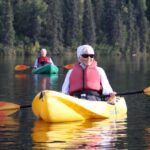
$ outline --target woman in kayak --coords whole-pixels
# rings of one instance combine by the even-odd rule
[[[49,63],[50,64],[54,64],[52,60],[52,59],[47,56],[47,50],[43,48],[40,50],[40,53],[38,57],[38,59],[37,57],[34,63],[34,68],[36,68],[44,65]]]
[[[115,99],[116,99],[115,96],[116,92],[114,92],[108,80],[105,72],[103,69],[103,68],[97,66],[97,63],[95,59],[94,58],[95,53],[93,49],[90,45],[82,45],[77,48],[77,53],[78,63],[74,65],[73,69],[69,70],[65,78],[62,88],[62,92],[79,98],[82,98],[90,100],[102,100],[100,97],[100,95],[110,95],[110,97],[106,99],[109,101],[107,102],[114,103]]]

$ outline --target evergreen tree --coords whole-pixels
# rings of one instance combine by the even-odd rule
[[[91,0],[85,0],[84,3],[83,19],[82,32],[83,30],[83,43],[85,44],[87,43],[91,45],[95,46],[96,38],[95,29],[95,25],[93,11]]]
[[[146,14],[147,18],[150,23],[150,0],[146,0],[146,7],[147,5]]]
[[[43,21],[43,17],[46,11],[47,7],[46,3],[43,2],[43,0],[25,0],[27,1],[17,0],[19,1],[14,1],[14,6],[15,20],[14,24],[15,30],[19,39],[23,39],[21,40],[26,41],[28,38],[30,42],[36,42],[34,41],[39,40],[39,38],[41,30],[41,25]]]
[[[90,44],[99,47],[103,52],[105,49],[105,53],[112,52],[112,50],[117,50],[124,54],[127,53],[144,53],[148,52],[150,37],[150,29],[149,25],[150,17],[150,4],[149,0],[62,0],[64,1],[56,0],[0,0],[0,49],[7,49],[7,51],[10,46],[9,51],[15,45],[15,50],[23,48],[30,53],[34,52],[36,47],[43,46],[52,49],[53,53],[57,53],[66,49],[70,49],[76,47],[80,44]]]
[[[0,39],[1,44],[2,42],[3,44],[3,45],[8,47],[12,47],[14,46],[15,36],[15,32],[13,26],[13,20],[14,18],[12,9],[11,0],[4,0],[6,1],[2,1],[1,6],[2,6],[1,9],[1,19],[0,17],[1,23]]]
[[[113,45],[115,41],[114,36],[115,32],[114,34],[115,30],[114,32],[115,28],[116,14],[116,0],[105,0],[104,3],[104,12],[105,12],[102,18],[103,19],[103,23],[102,28],[103,31],[106,36],[107,40],[107,42],[106,40],[107,44]]]
[[[116,4],[116,15],[115,15],[113,35],[114,42],[113,46],[114,45],[115,50],[119,50],[119,52],[123,53],[124,55],[126,51],[125,47],[127,39],[126,23],[125,25],[124,21],[125,23],[124,17],[126,17],[124,11],[123,7],[124,9],[126,6],[126,4],[122,1],[117,1]]]
[[[105,0],[92,0],[93,8],[93,12],[95,20],[95,26],[96,30],[95,28],[96,36],[96,43],[99,44],[105,41],[105,36],[102,30],[103,21],[102,18],[103,17],[105,12],[104,11],[104,3],[103,1]]]
[[[143,0],[139,0],[135,1],[136,10],[137,18],[136,16],[137,23],[138,29],[139,27],[140,42],[140,51],[143,53],[147,52],[146,51],[146,46],[148,39],[147,40],[148,36],[147,32],[148,30],[148,24],[147,20],[145,16],[145,1]]]
[[[128,21],[127,19],[128,23],[127,21],[128,33],[128,38],[126,46],[127,52],[132,54],[137,53],[138,53],[140,48],[139,44],[140,46],[139,40],[138,27],[136,25],[136,13],[135,8],[132,2],[130,1],[132,0],[129,0],[128,5]]]
[[[63,10],[62,8],[63,16],[63,23],[64,35],[63,33],[64,45],[66,47],[70,47],[74,45],[76,47],[78,44],[79,34],[80,30],[79,17],[79,6],[80,0],[63,0]]]
[[[45,44],[49,46],[52,50],[52,52],[57,54],[62,47],[63,46],[62,43],[62,39],[63,41],[62,36],[63,33],[62,28],[62,20],[61,1],[57,0],[53,1],[55,0],[47,0],[48,7],[46,19],[45,32],[44,31],[46,39]]]
[[[116,30],[114,37],[114,42],[115,50],[119,50],[119,52],[121,52],[123,54],[127,53],[126,52],[126,51],[125,47],[127,46],[125,46],[127,38],[126,29],[126,27],[123,23],[123,21],[120,13],[118,13],[116,17],[118,18],[115,23],[117,24],[115,24]]]

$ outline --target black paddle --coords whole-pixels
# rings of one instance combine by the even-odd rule
[[[116,96],[131,95],[136,94],[141,94],[150,95],[150,87],[146,87],[146,88],[142,90],[134,91],[126,92],[116,93]],[[102,95],[101,98],[111,97],[110,96],[110,95]]]
[[[0,106],[0,112],[2,112],[11,111],[12,109],[12,111],[17,110],[24,108],[27,108],[32,107],[31,104],[21,105],[16,104],[8,102],[1,101],[0,104],[1,108]],[[136,91],[127,92],[117,93],[116,96],[130,95],[137,94],[141,94],[150,95],[150,87],[147,87],[142,90]],[[111,95],[102,95],[102,98],[108,97]]]

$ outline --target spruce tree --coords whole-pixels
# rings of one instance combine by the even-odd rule
[[[80,13],[79,6],[80,0],[64,0],[63,2],[63,6],[62,10],[63,14],[63,30],[64,28],[63,32],[64,46],[67,47],[75,46],[75,48],[78,44],[80,28],[79,19],[79,11]]]
[[[83,44],[89,44],[95,46],[96,39],[95,28],[95,24],[94,20],[93,9],[92,5],[91,0],[84,0],[83,15],[83,22],[82,26],[83,36]]]
[[[47,0],[46,2],[48,6],[47,14],[46,18],[45,31],[46,42],[45,44],[49,46],[52,50],[53,53],[57,54],[62,47],[62,20],[61,5],[61,1],[59,0]]]
[[[94,17],[95,21],[95,26],[96,38],[96,42],[99,46],[99,44],[104,42],[105,40],[105,36],[102,30],[103,21],[102,17],[103,17],[105,12],[104,11],[104,0],[92,0],[93,10]]]
[[[11,0],[4,0],[6,1],[2,1],[2,6],[4,6],[0,9],[2,9],[1,12],[2,13],[1,18],[1,28],[2,26],[1,31],[0,40],[3,45],[11,48],[12,47],[14,46],[15,34],[15,32],[13,26],[13,20],[14,18],[12,9]]]

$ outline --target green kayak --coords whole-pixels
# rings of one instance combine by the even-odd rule
[[[58,73],[59,70],[57,66],[52,64],[47,64],[45,65],[32,70],[32,73],[35,74],[54,74]]]

